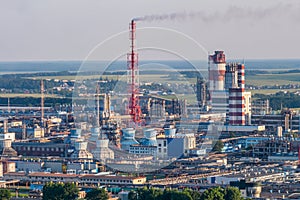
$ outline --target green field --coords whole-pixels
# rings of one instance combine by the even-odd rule
[[[258,86],[267,85],[271,85],[269,86],[275,85],[279,85],[296,84],[300,84],[300,73],[287,73],[285,74],[263,74],[246,76],[246,84]]]
[[[274,94],[280,91],[285,91],[292,92],[300,90],[300,89],[261,89],[259,90],[250,90],[252,94],[252,95],[257,94],[263,94],[267,95]]]
[[[186,78],[182,76],[175,76],[169,77],[166,75],[154,74],[150,74],[148,75],[141,75],[140,74],[139,79],[141,83],[152,82],[171,83],[184,83],[188,84],[195,83],[197,79],[193,78]],[[127,81],[127,76],[125,75],[106,75],[102,76],[98,75],[85,75],[81,76],[53,76],[33,77],[29,77],[29,79],[37,80],[41,80],[41,79],[45,80],[49,79],[54,80],[83,80],[100,79],[100,76],[102,79],[106,79],[106,78],[115,80],[117,79],[121,81]]]
[[[248,75],[248,77],[246,73],[246,85],[263,86],[285,85],[290,84],[300,84],[300,73],[292,73],[274,74],[271,72],[268,74]],[[143,83],[149,82],[160,83],[170,83],[191,84],[195,84],[197,79],[193,78],[186,78],[177,74],[169,76],[165,74],[154,74],[144,75],[144,74],[139,76],[140,82]],[[100,79],[99,75],[86,75],[82,76],[54,76],[32,77],[29,78],[33,79],[39,79],[43,78],[44,80],[48,79],[69,80],[81,80],[96,79]],[[279,91],[289,91],[291,92],[299,90],[297,89],[261,89],[259,90],[251,90],[252,94],[273,94]],[[28,97],[26,96],[35,97],[40,97],[40,94],[0,94],[4,97]],[[126,82],[128,77],[125,75],[106,75],[101,77],[104,79],[108,78],[109,79],[117,79]],[[188,101],[193,101],[191,97],[187,97]],[[56,96],[48,95],[47,97],[54,97]]]

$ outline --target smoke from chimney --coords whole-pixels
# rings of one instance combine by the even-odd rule
[[[232,6],[223,12],[215,12],[211,14],[206,13],[205,11],[177,12],[167,14],[163,14],[159,15],[159,14],[148,15],[137,17],[132,20],[137,21],[146,21],[148,22],[170,20],[169,21],[179,20],[177,21],[187,20],[195,18],[195,19],[199,19],[204,22],[210,22],[219,21],[224,22],[234,20],[238,20],[249,19],[254,20],[259,19],[259,20],[276,17],[283,16],[287,16],[295,20],[295,15],[297,15],[299,20],[299,13],[297,12],[297,8],[289,4],[284,4],[280,3],[271,7],[265,8],[260,8],[240,7]]]

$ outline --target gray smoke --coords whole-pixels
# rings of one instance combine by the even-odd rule
[[[272,7],[264,8],[248,8],[232,6],[223,12],[217,12],[209,14],[204,11],[182,12],[178,12],[167,14],[155,15],[157,14],[151,15],[147,15],[140,17],[135,18],[132,20],[139,21],[145,21],[149,22],[156,21],[170,20],[172,21],[177,20],[179,21],[193,19],[193,18],[198,19],[204,22],[209,22],[220,21],[222,22],[236,20],[250,19],[259,20],[276,17],[287,16],[291,17],[292,19],[299,18],[299,12],[297,12],[297,8],[299,8],[299,6],[296,8],[289,4],[278,4]]]

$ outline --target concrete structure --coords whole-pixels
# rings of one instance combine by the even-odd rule
[[[176,133],[176,129],[174,128],[165,128],[164,131],[165,136],[169,138],[175,137]]]
[[[27,138],[40,138],[44,137],[45,131],[45,129],[41,127],[37,126],[36,126],[32,128],[27,128],[26,130],[26,134]]]
[[[2,171],[3,173],[7,173],[16,172],[16,163],[13,161],[5,160],[1,160],[3,161],[0,161],[2,164]]]
[[[207,102],[207,86],[205,80],[203,78],[197,77],[196,88],[197,95],[197,99],[199,106],[203,107],[206,106]]]
[[[282,127],[284,133],[285,132],[292,131],[292,130],[296,131],[300,131],[300,115],[292,112],[291,111],[288,113],[284,112],[280,114],[259,115],[252,115],[251,120],[251,124],[265,125],[266,127],[269,131],[273,131],[274,133],[277,131],[277,127],[280,126]]]
[[[186,156],[189,154],[191,150],[196,148],[196,139],[194,134],[193,133],[189,133],[183,134],[184,133],[180,134],[176,134],[175,137],[158,138],[157,141],[158,144],[157,149],[157,157],[164,159],[175,158]]]
[[[212,96],[211,98],[214,98],[212,92],[215,91],[221,91],[225,89],[224,85],[225,83],[225,74],[226,68],[225,70],[226,63],[224,51],[215,51],[215,53],[214,54],[209,56],[209,90]]]
[[[225,90],[225,80],[226,64],[225,55],[223,51],[215,51],[215,53],[214,54],[209,56],[209,88],[211,103],[212,108],[212,112],[217,113],[228,113],[229,109],[228,108],[228,91]]]
[[[17,152],[14,148],[13,146],[12,148],[12,140],[10,139],[1,139],[0,142],[0,151],[2,156],[7,156],[12,157],[17,156]]]
[[[222,90],[220,91],[213,91],[211,92],[211,96],[212,112],[215,113],[226,113],[228,116],[229,110],[229,95],[228,91]]]
[[[256,115],[265,115],[270,114],[271,110],[271,108],[269,104],[269,100],[267,98],[266,100],[256,99],[251,102],[251,112]]]
[[[82,160],[88,159],[86,160],[93,159],[93,155],[87,150],[87,142],[82,141],[78,141],[76,142],[75,143],[75,150],[71,156],[71,158],[80,159],[84,159]]]
[[[136,144],[130,145],[129,152],[129,153],[133,154],[142,155],[149,155],[156,156],[157,152],[157,145],[158,145],[156,137],[157,133],[158,132],[154,129],[144,129],[143,131],[144,133],[144,137],[140,140],[140,144]]]
[[[288,153],[292,152],[292,147],[291,142],[283,139],[279,139],[273,138],[275,139],[269,139],[268,141],[264,141],[254,146],[253,151],[253,156],[256,157],[266,159],[268,159],[268,156],[272,156],[275,153]]]
[[[43,142],[39,143],[35,142],[14,142],[13,144],[12,142],[12,147],[17,151],[18,155],[27,156],[54,156],[65,157],[68,155],[67,152],[67,147],[68,145],[63,143]]]
[[[0,140],[11,140],[13,143],[15,140],[15,133],[13,132],[9,132],[1,134],[0,135]]]
[[[149,155],[156,156],[157,152],[157,146],[141,145],[131,145],[129,149],[129,153],[139,155]]]
[[[29,160],[25,161],[19,160],[20,161],[15,161],[16,165],[16,171],[31,172],[41,172],[43,171],[44,163],[45,162],[37,161],[27,161]]]
[[[240,144],[242,148],[254,147],[255,146],[258,144],[268,140],[270,139],[267,137],[246,137],[248,138],[243,138],[238,140],[238,144]]]
[[[294,153],[293,152],[289,153],[281,153],[273,154],[267,157],[268,161],[273,162],[279,162],[294,161],[298,161],[299,157],[298,159],[298,153]]]
[[[251,100],[252,94],[251,92],[246,92],[245,90],[244,94],[245,100],[245,105],[244,103],[245,107],[244,109],[245,117],[245,121],[246,125],[251,125],[252,108]]]
[[[110,176],[99,174],[87,174],[81,175],[73,174],[51,173],[39,172],[31,173],[27,174],[23,172],[17,172],[13,173],[5,173],[3,178],[6,180],[19,180],[22,182],[37,183],[44,184],[50,182],[62,182],[66,183],[69,182],[73,182],[78,184],[78,186],[97,186],[104,185],[135,186],[142,185],[146,183],[146,177],[130,177],[120,176],[108,175]]]
[[[144,129],[144,138],[140,139],[142,140],[140,141],[141,145],[146,146],[157,146],[157,142],[156,138],[157,132],[155,129]]]
[[[232,87],[230,88],[229,89],[229,124],[232,125],[244,125],[246,124],[245,113],[246,109],[245,102],[246,101],[245,96],[245,68],[243,64],[230,63],[228,68],[232,69],[237,76],[235,76],[230,80],[231,84],[227,84]],[[249,95],[247,100],[248,104],[250,104]],[[247,111],[249,114],[250,110],[249,107],[248,105]],[[251,92],[250,94],[250,99],[251,97]]]
[[[96,142],[96,149],[92,152],[95,159],[99,160],[100,161],[105,163],[107,159],[114,159],[114,152],[110,149],[109,148],[109,140],[107,139],[103,139],[99,138]]]
[[[125,128],[127,129],[122,129],[122,134],[123,132],[121,140],[121,148],[124,150],[129,151],[130,146],[133,145],[139,144],[135,139],[135,130],[132,128]]]

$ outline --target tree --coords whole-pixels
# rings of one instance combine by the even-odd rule
[[[224,189],[220,187],[214,187],[216,188],[211,188],[207,190],[205,190],[201,196],[200,200],[225,200],[224,197]]]
[[[43,190],[43,200],[62,200],[64,196],[63,195],[64,191],[63,186],[63,184],[55,183],[57,184],[55,184],[51,182],[44,185]]]
[[[128,195],[128,200],[137,200],[138,199],[137,192],[133,191],[130,191]]]
[[[105,189],[101,188],[102,189],[98,188],[95,188],[97,189],[92,189],[91,191],[87,192],[86,197],[87,200],[108,200],[109,198],[108,194]]]
[[[79,191],[75,184],[71,183],[65,183],[67,184],[59,183],[52,183],[52,182],[44,185],[43,190],[43,199],[46,200],[63,200],[67,199],[70,200],[74,200],[78,197],[78,193]]]
[[[225,200],[241,200],[243,199],[241,195],[241,193],[239,189],[235,187],[227,187],[225,190],[225,197],[224,195]]]
[[[214,146],[213,149],[213,151],[217,152],[221,152],[224,146],[223,142],[220,140],[218,140]]]
[[[200,200],[200,196],[201,196],[199,192],[188,189],[184,189],[183,191],[180,191],[172,189],[166,189],[164,190],[152,188],[149,189],[145,187],[143,188],[136,189],[138,190],[129,192],[128,197],[129,200]]]
[[[67,183],[65,184],[64,185],[64,198],[69,200],[76,199],[78,196],[79,190],[75,184],[73,183]]]
[[[137,200],[156,200],[161,198],[159,197],[161,197],[163,193],[162,190],[153,188],[147,189],[149,188],[143,187],[145,188],[141,188],[137,190]]]
[[[182,191],[184,192],[179,192],[178,190],[174,190],[166,189],[161,196],[161,200],[193,200],[193,198],[192,198],[190,193],[186,190]]]
[[[193,200],[200,200],[201,196],[201,193],[197,191],[189,189],[187,189],[183,191],[187,191],[189,193]]]
[[[11,194],[9,190],[7,189],[0,189],[0,199],[3,200],[7,200],[11,199]]]

